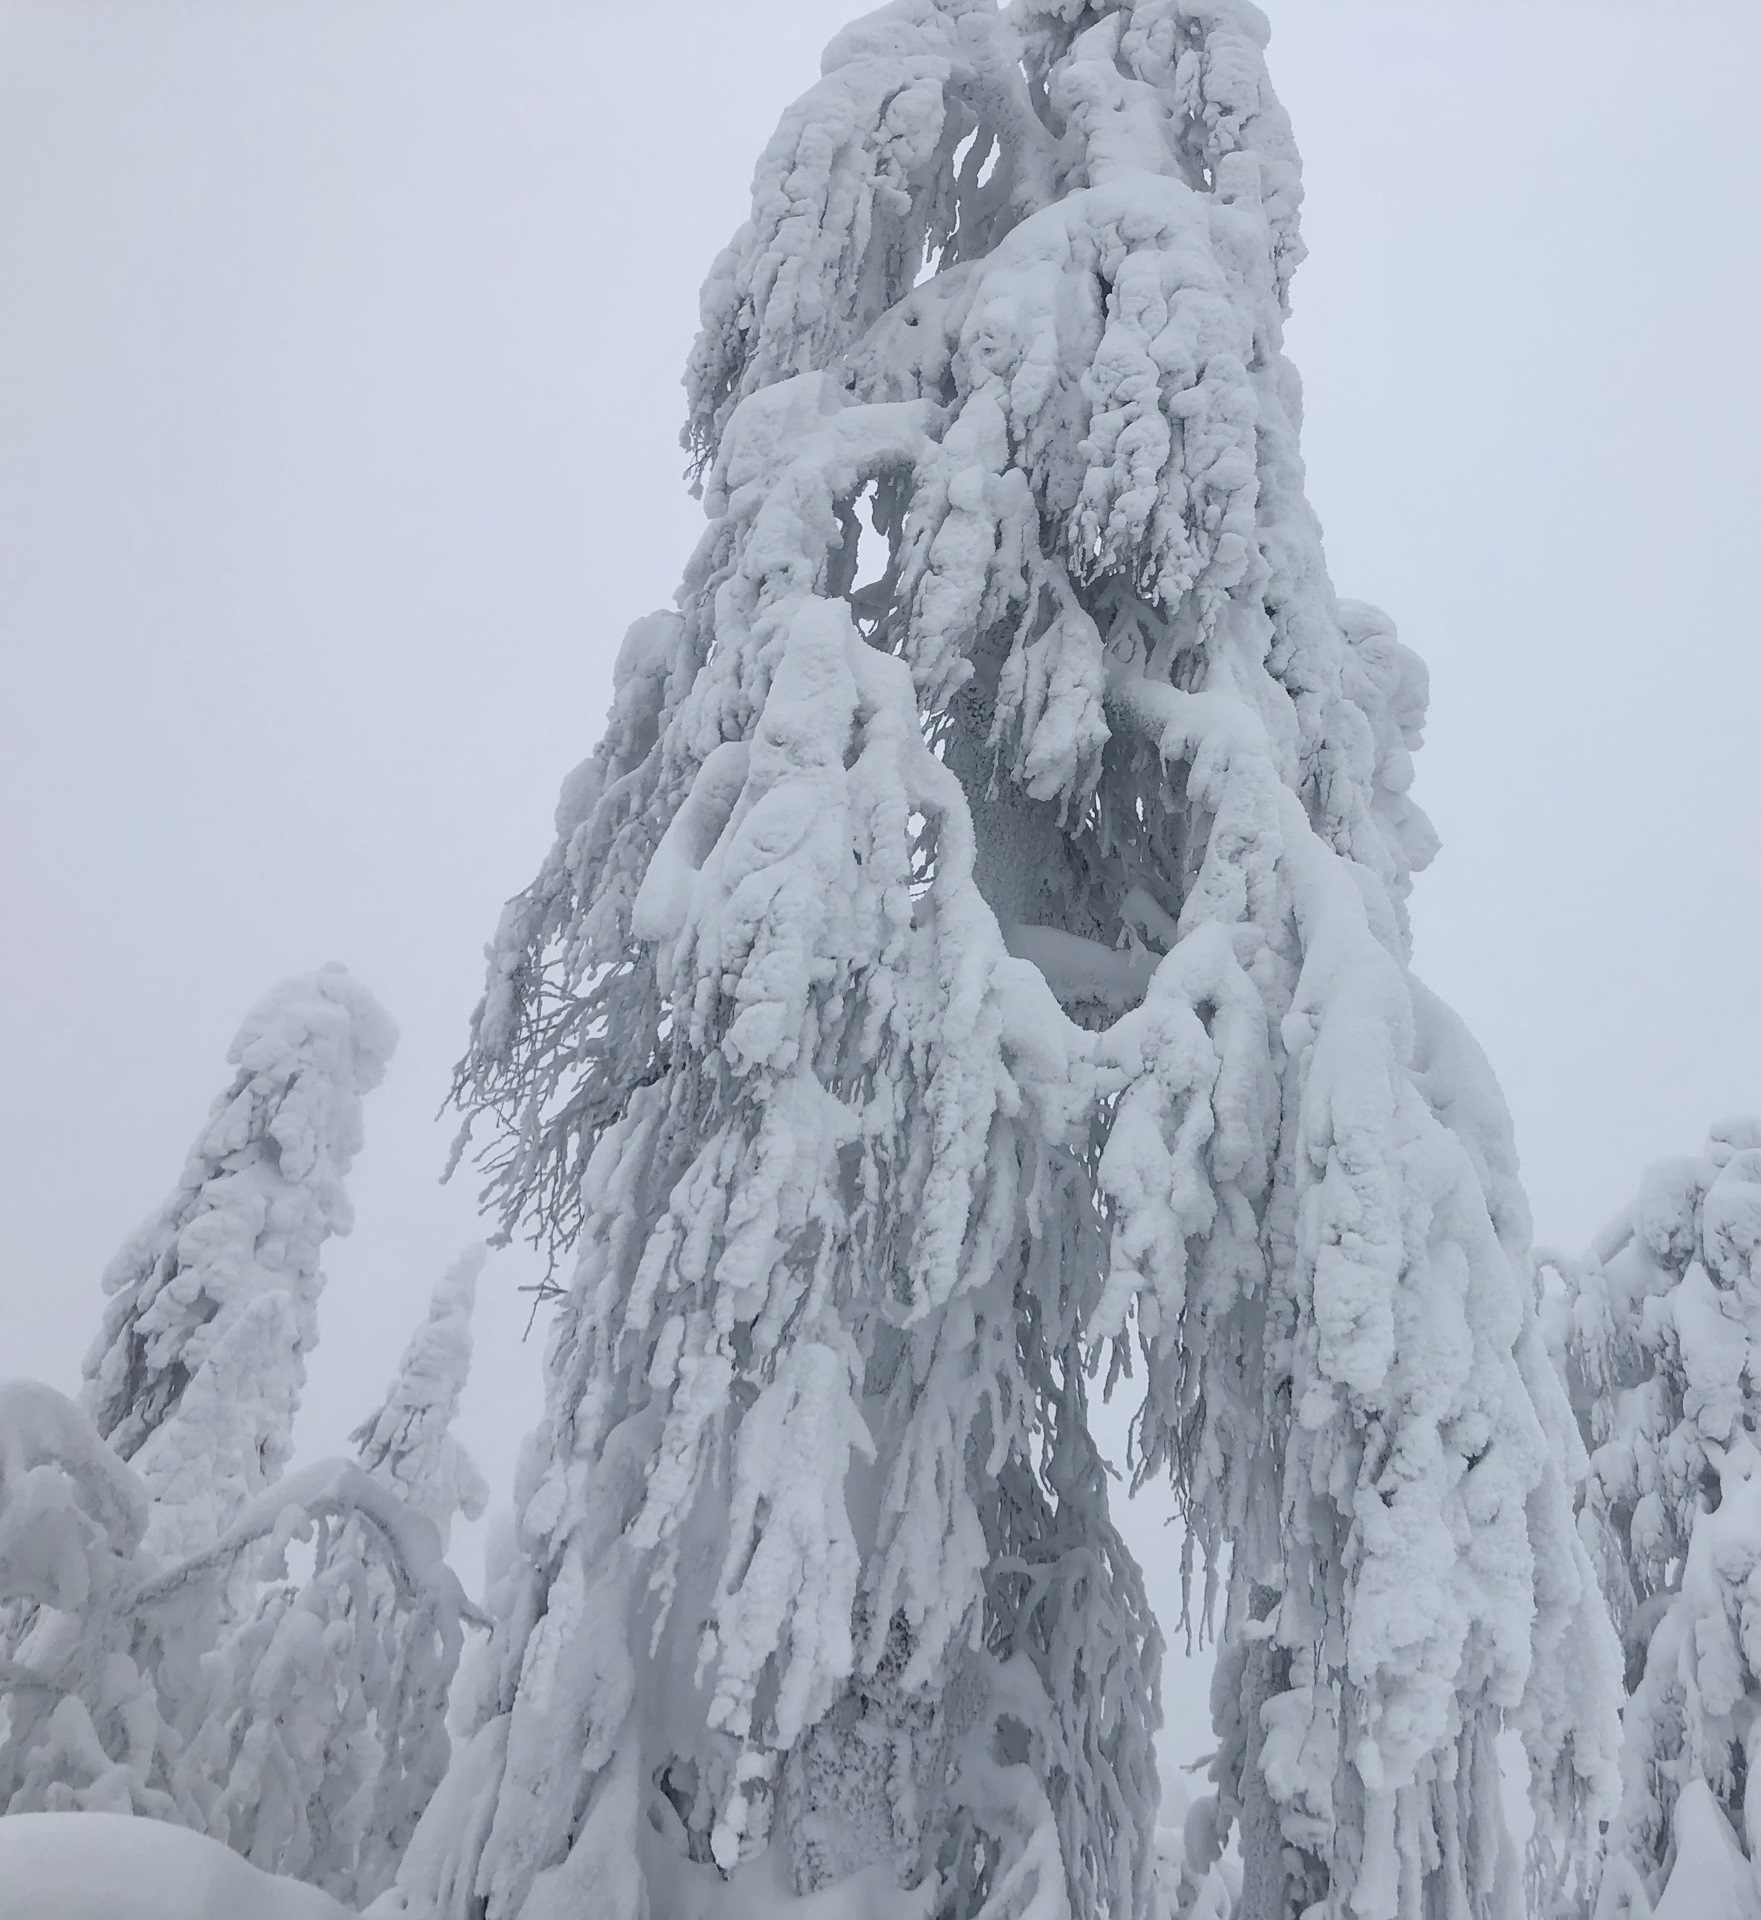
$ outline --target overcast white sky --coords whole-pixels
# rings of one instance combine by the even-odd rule
[[[481,942],[546,848],[556,784],[597,738],[615,645],[631,617],[669,600],[700,519],[681,482],[679,379],[703,271],[739,220],[756,152],[852,7],[846,0],[484,0],[0,1],[0,861],[5,897],[0,1064],[0,1367],[73,1387],[108,1255],[175,1179],[244,1008],[275,978],[340,957],[387,1001],[405,1042],[369,1112],[354,1238],[336,1246],[302,1439],[328,1451],[372,1402],[440,1267],[475,1230],[469,1183],[436,1187],[449,1130],[434,1121],[479,983]],[[1753,609],[1761,403],[1756,327],[1761,9],[1750,0],[1272,0],[1273,68],[1306,160],[1308,244],[1290,345],[1307,382],[1310,477],[1339,590],[1386,606],[1433,669],[1432,723],[1417,786],[1446,843],[1415,898],[1419,970],[1467,1016],[1506,1087],[1542,1239],[1576,1246],[1623,1200],[1646,1159],[1695,1148],[1711,1118],[1761,1106],[1761,658]],[[499,1488],[536,1405],[516,1254],[486,1270],[468,1436]]]

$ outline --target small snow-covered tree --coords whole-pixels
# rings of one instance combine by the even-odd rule
[[[458,1093],[502,1125],[488,1162],[502,1207],[576,1262],[548,1352],[546,1413],[520,1478],[522,1582],[501,1619],[499,1705],[475,1738],[412,1884],[461,1918],[714,1911],[723,1876],[809,1892],[864,1876],[913,1911],[977,1920],[1142,1915],[1152,1907],[1157,1632],[1112,1522],[1087,1410],[1093,1370],[1136,1383],[1135,1471],[1171,1474],[1205,1570],[1205,1615],[1224,1571],[1218,1815],[1242,1833],[1244,1911],[1257,1920],[1517,1912],[1495,1740],[1519,1725],[1536,1771],[1543,1898],[1572,1898],[1590,1816],[1613,1785],[1614,1654],[1561,1471],[1576,1437],[1538,1332],[1509,1124],[1482,1055],[1409,970],[1405,895],[1434,842],[1408,792],[1426,682],[1382,615],[1335,598],[1302,484],[1298,382],[1280,347],[1298,239],[1299,162],[1264,66],[1265,20],[1240,0],[897,0],[841,34],[759,163],[751,218],[711,272],[687,384],[708,524],[674,611],[637,622],[622,646],[607,736],[563,789],[552,856],[503,918]]]
[[[334,1706],[334,1722],[322,1743],[326,1759],[307,1808],[309,1824],[324,1839],[307,1874],[338,1896],[362,1903],[389,1887],[415,1827],[445,1772],[451,1749],[446,1729],[448,1695],[458,1659],[457,1634],[437,1630],[428,1591],[399,1578],[382,1551],[383,1519],[350,1514],[322,1544],[314,1577],[300,1594],[271,1594],[252,1633],[262,1640],[266,1619],[284,1617],[290,1605],[332,1617],[328,1643],[339,1642],[345,1621],[353,1636],[346,1684],[317,1694]],[[432,1525],[444,1554],[454,1517],[480,1518],[488,1490],[473,1460],[452,1431],[472,1360],[471,1316],[486,1247],[466,1249],[435,1284],[427,1313],[408,1344],[382,1403],[353,1433],[359,1467],[394,1494],[403,1512]]]
[[[141,1814],[188,1821],[192,1811],[169,1779],[179,1747],[161,1712],[152,1660],[143,1648],[133,1601],[143,1572],[137,1553],[147,1524],[148,1498],[138,1479],[98,1437],[78,1408],[48,1387],[32,1381],[0,1382],[0,1814],[78,1809]]]
[[[180,1558],[211,1546],[237,1511],[287,1465],[305,1358],[315,1340],[323,1243],[353,1224],[343,1180],[361,1143],[361,1096],[378,1084],[395,1045],[395,1027],[370,994],[339,965],[277,985],[248,1015],[227,1055],[237,1073],[199,1133],[176,1191],[127,1243],[104,1276],[108,1298],[102,1329],[86,1360],[85,1404],[101,1433],[140,1476],[153,1501],[146,1546],[162,1558]]]
[[[333,1460],[284,1477],[304,1359],[315,1337],[322,1241],[350,1224],[341,1180],[360,1141],[360,1095],[378,1080],[394,1039],[388,1018],[339,968],[282,985],[250,1015],[232,1052],[240,1073],[198,1142],[181,1189],[111,1270],[113,1303],[88,1367],[87,1401],[109,1425],[107,1446],[82,1411],[34,1382],[0,1387],[0,1811],[70,1808],[143,1812],[203,1830],[270,1872],[301,1876],[356,1904],[384,1889],[448,1762],[447,1701],[470,1608],[443,1557],[454,1513],[481,1513],[483,1480],[450,1430],[471,1361],[469,1318],[484,1249],[470,1249],[443,1277],[380,1408],[359,1429],[360,1465]]]
[[[229,1611],[184,1714],[177,1780],[204,1830],[265,1870],[307,1879],[346,1901],[362,1902],[389,1884],[399,1852],[443,1773],[449,1752],[445,1723],[447,1694],[458,1663],[463,1622],[477,1618],[443,1556],[437,1528],[378,1480],[348,1461],[328,1460],[290,1474],[247,1504],[215,1545],[144,1580],[134,1602],[143,1620],[178,1614],[202,1589],[235,1591],[239,1567],[249,1568],[253,1605]],[[303,1542],[311,1563],[295,1574],[289,1554]]]
[[[455,1514],[476,1521],[487,1505],[488,1489],[475,1463],[453,1431],[472,1360],[471,1322],[477,1284],[488,1250],[479,1244],[465,1250],[436,1283],[425,1318],[407,1346],[383,1403],[351,1435],[360,1465],[390,1486],[409,1508],[433,1521],[445,1547]]]
[[[356,1904],[388,1887],[409,1837],[447,1767],[446,1709],[465,1620],[479,1620],[444,1561],[438,1526],[375,1475],[335,1460],[286,1476],[247,1504],[213,1546],[166,1567],[141,1549],[150,1505],[144,1487],[71,1402],[33,1381],[0,1385],[0,1813],[68,1810],[140,1813],[202,1830],[271,1872],[296,1875]],[[291,1572],[288,1548],[306,1542],[310,1565]]]
[[[207,1565],[224,1568],[261,1552],[252,1545],[274,1517],[267,1565],[254,1568],[253,1603],[228,1623],[207,1666],[206,1709],[192,1741],[188,1772],[214,1785],[205,1825],[260,1866],[309,1879],[340,1899],[362,1904],[389,1886],[415,1826],[449,1762],[447,1699],[460,1654],[460,1619],[471,1615],[442,1559],[454,1514],[481,1515],[487,1488],[451,1429],[471,1365],[470,1316],[486,1249],[468,1248],[442,1276],[381,1404],[355,1431],[358,1465],[343,1471],[335,1464],[275,1484],[256,1502],[257,1522],[234,1529]],[[288,1547],[295,1536],[310,1541],[311,1570],[290,1578]]]
[[[1610,1837],[1611,1870],[1603,1910],[1614,1916],[1633,1881],[1654,1901],[1661,1895],[1681,1852],[1675,1817],[1682,1792],[1698,1780],[1754,1858],[1761,1852],[1761,1452],[1761,1119],[1738,1119],[1715,1127],[1701,1155],[1663,1162],[1646,1171],[1638,1195],[1582,1260],[1544,1259],[1550,1332],[1590,1456],[1579,1520],[1622,1637],[1629,1697],[1624,1717],[1622,1803]]]
[[[1157,1894],[1153,1920],[1236,1920],[1241,1890],[1240,1861],[1224,1853],[1216,1796],[1208,1794],[1192,1799],[1177,1780],[1164,1800],[1156,1836]]]

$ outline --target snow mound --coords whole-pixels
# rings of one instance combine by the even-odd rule
[[[85,1812],[19,1814],[0,1819],[0,1920],[353,1920],[353,1913],[312,1886],[262,1872],[219,1843],[185,1829],[154,1820]],[[381,1904],[379,1912],[398,1911]]]
[[[1675,1808],[1676,1865],[1654,1912],[1654,1920],[1761,1920],[1761,1897],[1754,1872],[1706,1781],[1697,1778],[1683,1787]]]

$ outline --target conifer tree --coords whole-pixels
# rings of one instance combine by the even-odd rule
[[[465,1622],[482,1623],[444,1561],[437,1527],[380,1480],[345,1461],[327,1461],[286,1476],[245,1506],[213,1546],[166,1567],[140,1550],[150,1505],[139,1479],[96,1435],[81,1410],[44,1385],[26,1381],[0,1384],[0,1813],[83,1811],[141,1814],[206,1832],[270,1872],[296,1875],[357,1903],[386,1888],[450,1757],[444,1718]],[[310,1569],[290,1577],[288,1546],[310,1542]]]
[[[453,1516],[481,1514],[486,1496],[480,1473],[451,1430],[471,1362],[470,1317],[485,1248],[469,1248],[442,1276],[379,1407],[355,1432],[356,1463],[326,1462],[273,1484],[208,1556],[149,1585],[147,1593],[173,1596],[248,1564],[252,1578],[229,1592],[203,1671],[180,1778],[201,1804],[203,1828],[269,1871],[299,1875],[346,1902],[363,1903],[389,1887],[406,1846],[449,1763],[446,1704],[461,1652],[461,1621],[476,1618],[443,1558]],[[292,1576],[286,1547],[296,1536],[311,1543],[311,1571]]]
[[[0,1382],[0,1815],[37,1811],[97,1810],[195,1822],[196,1811],[171,1780],[179,1745],[161,1710],[153,1651],[144,1645],[134,1604],[143,1571],[138,1555],[148,1518],[148,1498],[137,1477],[103,1444],[79,1409],[41,1382]]]
[[[124,1246],[104,1277],[108,1299],[102,1329],[85,1362],[85,1404],[101,1435],[135,1468],[153,1501],[146,1542],[149,1551],[172,1560],[210,1547],[244,1503],[276,1477],[288,1462],[306,1355],[316,1340],[323,1243],[353,1225],[344,1179],[362,1140],[360,1097],[378,1084],[395,1045],[395,1027],[370,994],[339,965],[276,986],[249,1014],[227,1054],[236,1071],[194,1144],[176,1191]]]
[[[441,1277],[381,1403],[353,1433],[358,1467],[393,1498],[363,1511],[339,1509],[323,1533],[311,1579],[264,1590],[254,1618],[238,1633],[236,1664],[261,1696],[237,1717],[259,1740],[284,1741],[290,1725],[299,1725],[309,1773],[301,1822],[311,1842],[298,1870],[339,1897],[362,1903],[389,1887],[416,1825],[445,1773],[451,1750],[446,1725],[448,1698],[460,1651],[456,1587],[438,1562],[425,1579],[410,1579],[386,1549],[419,1533],[444,1555],[455,1515],[478,1519],[488,1500],[483,1476],[452,1430],[472,1362],[471,1316],[486,1247],[467,1248]],[[438,1576],[448,1598],[437,1610],[434,1588]],[[232,1802],[249,1808],[252,1797],[233,1788]],[[387,1535],[387,1515],[398,1516],[401,1533]]]
[[[470,1318],[485,1248],[467,1249],[442,1276],[378,1409],[355,1430],[356,1464],[330,1462],[278,1483],[259,1501],[257,1525],[233,1529],[217,1565],[244,1559],[274,1517],[268,1564],[257,1567],[250,1599],[218,1633],[185,1773],[213,1784],[203,1825],[261,1867],[304,1877],[346,1902],[363,1903],[389,1887],[407,1845],[448,1764],[447,1700],[461,1650],[461,1620],[475,1619],[443,1557],[453,1517],[481,1515],[487,1492],[474,1462],[451,1431],[471,1362]],[[291,1578],[286,1550],[291,1525],[312,1542],[312,1571]]]
[[[413,1851],[409,1884],[459,1920],[714,1910],[721,1886],[897,1888],[890,1912],[1010,1920],[1150,1911],[1158,1632],[1114,1526],[1088,1416],[1093,1381],[1136,1395],[1134,1472],[1171,1475],[1220,1625],[1218,1814],[1239,1831],[1250,1920],[1519,1913],[1494,1742],[1519,1726],[1535,1771],[1542,1901],[1581,1892],[1586,1830],[1613,1787],[1614,1653],[1560,1469],[1574,1439],[1529,1293],[1526,1215],[1501,1098],[1473,1041],[1410,973],[1405,898],[1434,841],[1409,792],[1426,680],[1383,616],[1335,597],[1302,486],[1298,383],[1280,345],[1299,239],[1300,166],[1264,66],[1265,20],[1243,0],[898,0],[840,34],[758,165],[751,217],[710,273],[687,386],[707,524],[677,601],[626,636],[606,737],[563,789],[553,853],[500,926],[458,1095],[501,1127],[488,1159],[499,1204],[572,1262],[519,1493],[522,1572],[498,1626],[499,1696]]]
[[[34,1381],[0,1383],[0,1814],[74,1810],[148,1815],[209,1834],[270,1872],[300,1876],[353,1903],[388,1887],[411,1834],[447,1767],[446,1707],[465,1622],[483,1624],[444,1561],[439,1525],[386,1480],[344,1461],[328,1461],[281,1478],[242,1508],[222,1536],[202,1552],[165,1566],[141,1549],[151,1506],[144,1486],[68,1400]],[[437,1292],[454,1315],[475,1264],[467,1256]],[[455,1470],[439,1487],[469,1488],[435,1428],[426,1449]],[[310,1569],[291,1573],[287,1547],[297,1539],[310,1543]]]
[[[383,1402],[351,1435],[360,1465],[388,1485],[412,1511],[423,1514],[436,1526],[444,1549],[456,1514],[472,1521],[482,1516],[489,1491],[474,1461],[453,1432],[472,1359],[471,1321],[478,1279],[488,1253],[480,1244],[465,1250],[436,1283],[426,1316],[407,1345]]]
[[[481,1622],[444,1559],[438,1529],[382,1481],[348,1461],[327,1460],[288,1475],[244,1508],[216,1545],[145,1582],[135,1603],[142,1614],[174,1613],[206,1584],[235,1593],[235,1568],[250,1570],[250,1604],[228,1606],[185,1713],[177,1781],[200,1810],[199,1826],[264,1870],[304,1878],[343,1900],[361,1904],[389,1885],[411,1833],[445,1772],[451,1748],[444,1719],[466,1621]],[[293,1574],[287,1552],[294,1541],[310,1543],[311,1570]]]
[[[87,1402],[109,1426],[108,1446],[79,1409],[33,1381],[0,1385],[0,1812],[69,1809],[142,1813],[202,1831],[271,1873],[298,1876],[356,1904],[386,1888],[449,1759],[446,1709],[465,1621],[481,1622],[443,1558],[452,1516],[483,1511],[482,1477],[451,1431],[471,1359],[469,1319],[484,1249],[469,1249],[443,1276],[381,1405],[356,1433],[360,1464],[332,1460],[285,1475],[304,1356],[315,1336],[322,1241],[350,1224],[342,1180],[360,1143],[360,1094],[377,1082],[394,1039],[388,1018],[339,967],[282,984],[251,1013],[232,1052],[240,1073],[198,1141],[181,1188],[111,1269],[112,1303],[88,1369]],[[294,1541],[309,1546],[309,1564],[289,1565]]]
[[[1703,1869],[1708,1834],[1761,1861],[1761,1377],[1761,1121],[1750,1117],[1715,1126],[1701,1155],[1662,1162],[1646,1171],[1635,1202],[1614,1220],[1581,1262],[1550,1256],[1543,1264],[1552,1339],[1590,1457],[1580,1516],[1623,1646],[1627,1690],[1622,1749],[1623,1794],[1598,1916],[1648,1915],[1683,1859],[1689,1878]],[[1703,1843],[1685,1848],[1677,1811],[1698,1782],[1703,1791],[1690,1801]],[[1751,1901],[1761,1911],[1761,1881]]]

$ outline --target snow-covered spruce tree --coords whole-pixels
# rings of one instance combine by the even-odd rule
[[[842,34],[759,163],[751,218],[711,273],[688,381],[708,525],[677,602],[626,637],[607,736],[562,792],[554,853],[500,925],[459,1096],[502,1126],[489,1160],[501,1205],[576,1261],[548,1354],[547,1410],[519,1484],[523,1580],[500,1625],[501,1695],[413,1848],[409,1884],[453,1916],[638,1915],[715,1907],[717,1874],[803,1892],[857,1877],[881,1910],[974,1919],[1143,1914],[1151,1902],[1157,1635],[1112,1524],[1086,1413],[1092,1367],[1141,1372],[1137,1473],[1171,1473],[1222,1615],[1220,1817],[1239,1823],[1250,1917],[1517,1912],[1493,1743],[1513,1723],[1530,1743],[1546,1900],[1572,1898],[1587,1813],[1613,1792],[1615,1656],[1558,1464],[1577,1442],[1537,1329],[1508,1121],[1482,1055],[1408,970],[1404,896],[1433,839],[1406,793],[1425,700],[1423,671],[1379,614],[1335,600],[1301,480],[1298,383],[1279,346],[1298,240],[1299,163],[1264,69],[1265,22],[1244,0],[898,0]]]
[[[1761,1469],[1761,1119],[1740,1119],[1715,1127],[1701,1156],[1663,1162],[1647,1171],[1635,1202],[1610,1225],[1583,1260],[1544,1259],[1549,1329],[1590,1456],[1580,1519],[1623,1643],[1629,1698],[1624,1717],[1622,1804],[1610,1838],[1611,1869],[1602,1908],[1620,1915],[1631,1883],[1655,1901],[1680,1857],[1675,1811],[1684,1789],[1701,1780],[1753,1858],[1761,1854]]]
[[[448,1763],[447,1700],[460,1655],[460,1618],[473,1617],[442,1557],[454,1515],[480,1515],[487,1495],[479,1472],[451,1430],[471,1362],[470,1317],[485,1248],[468,1249],[443,1275],[380,1406],[356,1431],[357,1465],[330,1462],[275,1483],[246,1508],[216,1549],[149,1585],[147,1611],[169,1611],[202,1582],[232,1588],[234,1605],[206,1659],[180,1778],[203,1809],[202,1825],[264,1869],[297,1875],[356,1905],[385,1890]],[[292,1575],[287,1548],[295,1536],[310,1542],[310,1569]],[[228,1576],[239,1565],[249,1566],[248,1597]]]
[[[138,1553],[149,1515],[146,1494],[137,1477],[103,1444],[80,1409],[44,1384],[23,1380],[0,1383],[0,1815],[34,1811],[97,1810],[189,1821],[192,1811],[169,1780],[179,1746],[161,1711],[153,1659],[145,1657],[133,1602],[144,1571]]]
[[[279,1479],[243,1505],[217,1542],[166,1567],[141,1550],[150,1510],[146,1489],[71,1403],[33,1381],[0,1385],[0,1812],[69,1809],[144,1813],[203,1830],[269,1871],[298,1875],[355,1904],[384,1890],[449,1760],[445,1713],[465,1620],[478,1620],[444,1561],[443,1531],[456,1511],[481,1511],[481,1478],[447,1429],[469,1361],[468,1315],[480,1248],[446,1273],[379,1414],[365,1426],[367,1467],[333,1460]],[[309,1542],[309,1565],[290,1570],[288,1545]]]
[[[1194,1801],[1177,1778],[1165,1793],[1161,1812],[1174,1820],[1157,1828],[1157,1898],[1153,1920],[1232,1920],[1239,1907],[1240,1889],[1240,1861],[1224,1853],[1216,1797],[1208,1794]]]
[[[347,1624],[348,1638],[333,1626],[325,1640],[349,1648],[342,1685],[308,1690],[332,1721],[308,1747],[320,1760],[307,1802],[307,1825],[321,1837],[307,1874],[340,1898],[363,1903],[390,1886],[417,1822],[446,1771],[451,1749],[446,1727],[448,1698],[460,1651],[456,1619],[438,1616],[428,1586],[403,1579],[385,1552],[383,1515],[352,1513],[322,1541],[314,1576],[302,1593],[268,1594],[253,1631],[261,1638],[263,1619],[298,1609]],[[487,1484],[453,1429],[472,1360],[471,1316],[486,1247],[467,1248],[442,1276],[381,1404],[352,1434],[360,1468],[394,1495],[402,1512],[432,1527],[444,1554],[455,1515],[479,1518],[487,1503]]]
[[[446,1702],[460,1653],[462,1622],[479,1619],[444,1560],[438,1529],[379,1479],[350,1462],[330,1459],[288,1475],[247,1504],[215,1545],[144,1582],[136,1603],[141,1615],[175,1614],[205,1587],[234,1588],[240,1567],[249,1571],[255,1604],[235,1610],[201,1668],[200,1709],[186,1729],[177,1782],[200,1810],[199,1826],[263,1869],[306,1879],[350,1903],[364,1902],[388,1885],[409,1835],[447,1767]],[[309,1543],[310,1570],[291,1576],[288,1550],[295,1540]]]
[[[436,1527],[445,1546],[456,1514],[473,1521],[483,1515],[489,1490],[474,1461],[452,1431],[472,1362],[471,1322],[477,1285],[488,1251],[480,1244],[466,1249],[436,1283],[426,1316],[406,1348],[383,1402],[351,1435],[360,1465],[390,1486],[411,1510],[425,1515]]]
[[[86,1360],[85,1404],[103,1436],[137,1471],[153,1501],[146,1545],[162,1558],[180,1558],[211,1545],[243,1503],[274,1479],[288,1461],[306,1354],[315,1341],[323,1243],[353,1224],[343,1180],[361,1143],[361,1096],[378,1084],[395,1045],[395,1027],[370,994],[339,965],[276,986],[248,1015],[228,1053],[235,1079],[214,1105],[173,1194],[126,1244],[104,1277],[108,1300],[102,1329]]]

